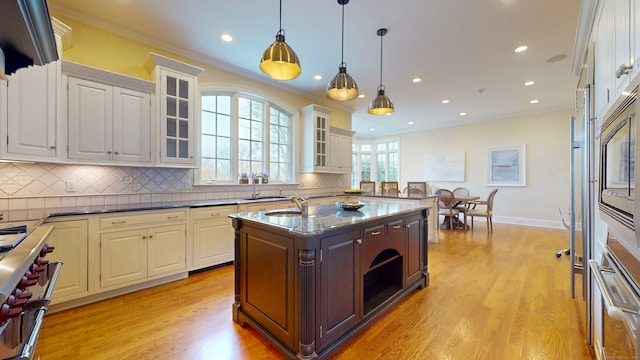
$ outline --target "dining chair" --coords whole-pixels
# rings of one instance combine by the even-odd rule
[[[455,203],[455,199],[452,191],[445,189],[440,189],[435,193],[438,197],[438,215],[442,215],[449,218],[449,228],[454,230],[453,221],[453,217],[459,216],[459,211],[453,207]]]
[[[473,229],[473,217],[485,217],[487,221],[487,231],[492,233],[492,214],[494,197],[499,189],[495,189],[491,191],[486,200],[482,200],[470,201],[469,203],[471,207],[469,209],[466,213],[466,216],[471,216],[471,229]],[[477,208],[477,206],[483,206],[483,208]]]
[[[381,184],[381,195],[386,196],[398,196],[399,192],[399,184],[397,181],[393,182],[382,181]]]
[[[427,183],[425,182],[407,182],[407,186],[403,191],[405,194],[406,192],[408,197],[419,197],[426,196],[427,194]]]
[[[456,208],[463,216],[463,222],[466,228],[466,215],[468,208],[469,210],[469,205],[466,201],[462,201],[456,200],[456,205],[453,207]],[[469,190],[467,188],[463,187],[457,187],[452,191],[455,197],[465,196],[469,196],[470,194]]]
[[[376,183],[372,181],[360,181],[360,188],[363,192],[364,195],[374,195],[376,194],[375,189]]]

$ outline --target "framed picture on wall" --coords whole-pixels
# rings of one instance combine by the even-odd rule
[[[487,159],[486,180],[487,186],[526,186],[526,181],[525,144],[520,145],[490,148],[487,150]]]

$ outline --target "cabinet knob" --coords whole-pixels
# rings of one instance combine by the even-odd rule
[[[55,150],[56,148],[56,146],[51,146],[49,147],[51,150]]]
[[[356,242],[358,244],[362,244],[362,239],[357,239]]]
[[[616,76],[616,78],[620,78],[623,75],[627,75],[632,68],[633,70],[633,65],[628,66],[624,64],[621,64],[617,70],[615,74]]]

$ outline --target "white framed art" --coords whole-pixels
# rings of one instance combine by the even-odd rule
[[[525,144],[509,146],[502,147],[489,148],[487,152],[487,159],[486,180],[487,186],[526,186],[526,163]]]

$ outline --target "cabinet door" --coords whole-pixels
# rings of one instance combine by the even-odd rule
[[[624,91],[630,80],[630,75],[625,73],[625,67],[632,66],[630,50],[630,19],[632,18],[630,12],[630,0],[614,0],[613,11],[614,13],[612,17],[613,21],[614,43],[614,59],[613,66],[611,70],[613,75],[615,93],[613,98],[616,99]]]
[[[613,3],[610,1],[605,1],[602,6],[602,10],[596,23],[595,32],[595,59],[594,74],[595,92],[594,96],[596,117],[597,116],[601,119],[611,103],[614,73],[613,56],[613,21],[612,17],[613,11]]]
[[[113,87],[111,86],[87,80],[69,77],[68,101],[69,133],[69,159],[108,161],[112,159],[113,145]]]
[[[7,132],[7,141],[2,143],[2,158],[21,160],[34,160],[51,161],[57,159],[57,124],[60,107],[61,68],[59,60],[42,66],[32,66],[20,69],[8,77],[7,86],[7,123],[3,125]]]
[[[420,217],[417,216],[406,219],[406,262],[406,287],[419,279],[422,273],[422,235],[422,229]]]
[[[101,268],[100,283],[102,288],[143,279],[147,277],[147,231],[143,229],[141,230],[133,230],[102,234],[100,248],[100,270]]]
[[[54,251],[45,257],[51,262],[63,262],[63,270],[61,271],[54,290],[52,298],[52,302],[61,302],[89,295],[88,276],[88,220],[77,220],[75,221],[56,222],[52,224],[56,226],[47,239],[47,244],[55,247]]]
[[[231,224],[231,218],[224,220],[200,222],[193,224],[193,262],[194,268],[199,268],[216,265],[234,260],[234,230]]]
[[[321,348],[348,330],[357,323],[361,317],[362,291],[362,281],[359,269],[360,265],[360,252],[358,248],[359,231],[355,230],[350,232],[328,237],[321,239],[320,277],[318,294],[320,298],[316,305],[319,307],[321,332],[319,342]]]
[[[183,164],[194,165],[193,146],[194,122],[195,78],[176,72],[161,67],[160,72],[160,151],[160,161],[166,163]]]
[[[314,167],[320,169],[326,169],[328,166],[328,122],[328,117],[321,113],[316,112],[314,115],[314,141],[315,145],[314,158]]]
[[[124,162],[150,162],[151,157],[150,105],[150,94],[122,88],[113,88],[114,98],[113,125],[114,136],[113,140],[114,160]]]
[[[148,230],[147,244],[148,254],[148,267],[147,274],[150,276],[175,272],[182,270],[186,270],[186,225],[175,225],[162,227],[152,228]]]

